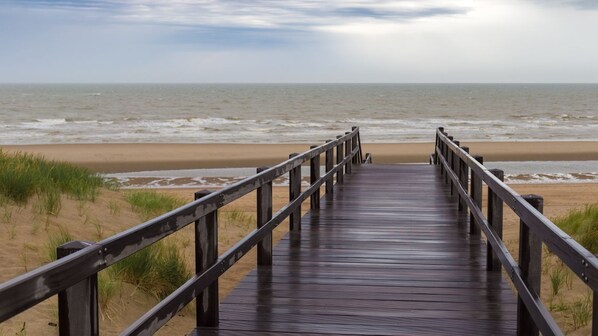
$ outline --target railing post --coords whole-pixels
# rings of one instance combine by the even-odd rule
[[[320,155],[317,155],[310,160],[310,183],[313,185],[320,177]],[[310,209],[320,209],[320,189],[318,188],[310,197]],[[313,145],[309,148],[312,149],[319,147],[316,145]]]
[[[438,127],[436,134],[435,141],[434,161],[434,164],[437,165],[439,164],[438,155],[438,153],[436,149],[440,149],[441,143],[439,137],[438,132],[442,133],[444,130],[444,128],[442,127]],[[441,166],[441,170],[442,172],[442,168]]]
[[[471,176],[470,195],[474,202],[481,211],[482,208],[482,179],[476,175],[472,169],[471,171]],[[473,215],[473,211],[470,211],[470,235],[480,235],[480,229],[475,220]],[[483,164],[483,157],[476,155],[472,157],[481,164]]]
[[[446,146],[444,142],[440,140],[439,141],[439,145],[438,143],[440,153],[445,159],[446,161]],[[445,174],[445,169],[439,159],[438,162],[439,166],[440,164],[440,170],[441,176],[444,176]],[[443,132],[442,132],[443,134],[445,133]]]
[[[455,174],[457,176],[457,180],[460,181],[460,179],[458,167],[459,167],[458,162],[459,158],[454,151],[451,151],[451,169]],[[456,185],[451,179],[451,195],[455,195],[458,194],[456,186]],[[455,147],[460,147],[460,142],[458,141],[453,141],[453,143],[457,146]]]
[[[352,145],[352,140],[353,139],[349,138],[346,140],[345,147],[345,157],[346,157],[350,156]],[[352,172],[352,163],[350,159],[345,166],[345,170],[346,174],[351,174]],[[346,132],[345,135],[351,134],[350,133],[350,132]]]
[[[216,262],[218,257],[218,240],[217,209],[195,221],[195,242],[196,274],[201,274]],[[216,327],[219,323],[218,278],[213,283],[206,288],[196,297],[196,323],[198,328],[203,327]],[[208,190],[203,190],[195,193],[196,200],[209,195],[212,192]]]
[[[468,189],[469,172],[469,168],[465,161],[458,156],[458,171],[459,181],[461,186],[467,193]],[[459,203],[458,207],[459,211],[464,211],[468,208],[465,199],[459,193],[458,195]],[[460,147],[467,153],[469,153],[469,147],[463,146],[465,147]]]
[[[99,335],[98,300],[97,273],[66,289],[58,294],[59,335],[64,336],[87,335]],[[72,241],[57,247],[57,259],[65,257],[91,245],[93,243],[80,241]]]
[[[343,147],[343,142],[339,142],[337,146],[337,150],[336,161],[337,165],[341,163],[343,159],[344,154]],[[337,174],[337,184],[339,183],[343,183],[343,174],[344,168],[341,167],[338,171]],[[339,139],[343,136],[338,135],[340,136],[337,136],[337,139]]]
[[[291,202],[299,196],[301,192],[301,165],[289,170],[289,202]],[[289,231],[297,231],[301,230],[301,203],[290,215],[289,218]],[[292,158],[300,154],[297,153],[293,153],[289,155],[289,158]]]
[[[519,266],[521,270],[523,279],[530,291],[539,297],[541,286],[541,266],[542,242],[528,227],[523,221],[520,221],[519,250]],[[539,335],[539,331],[522,300],[518,297],[517,312],[517,334],[521,336],[535,336]],[[543,212],[543,197],[536,195],[524,195],[521,197],[525,200],[541,213]]]
[[[592,330],[592,336],[598,336],[598,293],[594,291],[593,292],[593,303]]]
[[[453,171],[453,153],[448,144],[446,145],[447,157],[446,155],[447,161],[448,169]],[[449,176],[448,171],[445,176],[445,184],[449,184],[450,186],[450,190],[452,196],[453,194],[453,188],[452,181]],[[448,136],[449,141],[453,142],[453,138],[452,136]]]
[[[257,228],[260,228],[272,219],[272,181],[269,181],[257,189]],[[272,234],[271,232],[263,238],[264,239],[257,244],[257,265],[272,265]],[[261,173],[270,167],[257,167],[257,173]]]
[[[351,153],[352,152],[357,148],[358,145],[357,138],[357,134],[352,137],[351,145],[352,143],[351,149],[352,149]],[[352,159],[352,163],[353,165],[357,165],[359,160],[359,155],[355,155]],[[358,128],[355,126],[354,126],[352,127],[352,131],[354,131]]]
[[[488,186],[487,209],[487,217],[489,222],[489,226],[493,228],[501,240],[503,236],[503,200],[499,197]],[[501,271],[501,264],[497,255],[493,250],[491,245],[487,243],[487,271]],[[500,181],[504,181],[504,172],[499,169],[492,169],[488,171],[496,176]]]
[[[331,148],[325,151],[325,167],[326,173],[327,173],[333,169],[333,156],[334,156],[333,152],[333,148]],[[326,180],[325,189],[325,193],[328,194],[333,192],[333,184],[334,186],[333,176],[332,176]],[[332,142],[332,140],[326,140],[326,144]]]

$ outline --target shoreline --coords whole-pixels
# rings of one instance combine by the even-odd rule
[[[117,144],[58,144],[36,145],[0,145],[0,149],[9,152],[23,152],[43,156],[48,159],[70,162],[102,173],[112,173],[138,171],[204,168],[232,168],[269,166],[285,161],[290,153],[309,151],[309,144],[211,144],[119,143]],[[470,147],[470,153],[484,156],[484,161],[571,161],[598,160],[598,141],[570,141],[472,142],[464,141],[461,145]],[[426,163],[435,146],[431,143],[366,143],[362,145],[364,153],[372,153],[374,163]]]

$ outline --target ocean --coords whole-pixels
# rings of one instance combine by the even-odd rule
[[[355,125],[362,127],[362,141],[372,143],[427,142],[433,141],[435,127],[442,126],[463,141],[554,140],[598,140],[598,84],[147,84],[9,85],[0,85],[0,144],[82,143],[137,143],[141,142],[182,143],[311,143],[324,140]]]
[[[373,143],[433,142],[436,127],[443,126],[462,141],[525,141],[598,140],[598,84],[51,84],[1,84],[0,89],[0,144],[125,143],[306,143],[321,142],[354,126],[361,126],[362,142]],[[153,172],[133,172],[106,176],[120,181],[128,188],[185,186],[190,188],[228,185],[252,173],[254,168],[243,169],[189,170]],[[487,163],[488,166],[506,167],[507,183],[598,182],[598,161],[575,161],[571,162],[548,162]],[[285,179],[276,182],[285,185]]]

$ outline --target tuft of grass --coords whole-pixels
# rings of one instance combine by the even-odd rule
[[[587,325],[591,317],[592,313],[592,302],[591,297],[589,294],[585,299],[579,300],[574,302],[570,307],[572,318],[572,323],[573,331]]]
[[[174,196],[153,191],[131,191],[126,194],[126,199],[131,205],[133,210],[141,215],[146,220],[163,214],[177,208],[185,204],[184,201]]]
[[[552,293],[551,293],[553,297],[558,295],[563,287],[565,285],[566,281],[567,274],[563,266],[559,266],[552,270],[550,274],[550,280]]]
[[[221,212],[225,225],[232,224],[238,224],[236,225],[242,224],[244,228],[248,228],[255,225],[256,221],[255,217],[241,210],[236,208],[229,209],[231,210]]]
[[[119,202],[114,201],[110,201],[109,203],[109,207],[111,215],[116,216],[119,214],[120,214],[120,207],[118,203]]]
[[[106,315],[108,312],[108,306],[110,302],[114,297],[121,289],[122,285],[122,280],[118,279],[113,268],[111,267],[98,273],[98,296],[100,308]]]
[[[74,240],[73,236],[70,233],[67,228],[60,227],[58,233],[50,234],[46,246],[48,261],[53,261],[57,260],[57,250],[56,252],[57,247]]]
[[[39,210],[40,214],[44,214],[57,216],[59,214],[61,207],[61,195],[60,191],[56,188],[51,188],[46,190],[38,195],[40,201],[39,206]]]
[[[555,220],[555,224],[569,234],[588,250],[594,254],[598,254],[598,203],[585,205],[585,208],[571,211],[566,215]]]
[[[56,206],[56,193],[62,193],[79,200],[95,200],[104,182],[101,176],[92,172],[86,168],[80,167],[64,162],[47,160],[40,156],[23,153],[8,154],[0,150],[0,194],[18,204],[26,204],[30,198],[37,194],[42,199],[42,203],[49,203],[44,208],[53,211],[60,208]]]
[[[118,278],[125,282],[133,284],[143,291],[159,299],[163,299],[179,287],[190,278],[191,274],[187,268],[185,261],[178,248],[175,244],[170,244],[160,242],[145,248],[113,265],[114,271]]]

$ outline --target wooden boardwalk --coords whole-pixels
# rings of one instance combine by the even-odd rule
[[[322,200],[321,209],[312,211],[302,218],[302,231],[288,234],[275,248],[273,266],[253,270],[220,305],[220,325],[218,329],[201,329],[200,335],[282,335],[286,334],[387,335],[514,335],[516,327],[516,297],[500,273],[486,271],[486,245],[480,238],[469,236],[467,217],[458,213],[456,200],[451,198],[449,187],[442,183],[437,167],[422,165],[365,165],[354,168],[353,175],[345,176],[345,184],[335,186],[334,194]]]

